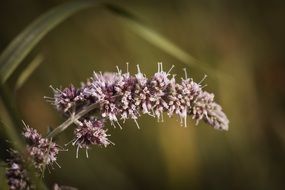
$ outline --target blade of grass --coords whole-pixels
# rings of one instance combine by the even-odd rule
[[[162,50],[171,55],[177,58],[177,59],[190,66],[197,67],[204,70],[209,74],[217,75],[217,72],[212,69],[206,65],[199,62],[192,56],[158,33],[146,26],[137,18],[135,16],[124,9],[118,6],[107,3],[103,4],[99,4],[93,1],[71,1],[54,8],[49,11],[41,16],[33,22],[12,41],[0,56],[0,80],[1,84],[5,83],[6,81],[13,73],[23,60],[29,53],[45,35],[63,21],[79,11],[88,8],[95,6],[100,6],[107,9],[124,20],[127,26],[141,37]]]
[[[22,87],[22,86],[27,80],[31,75],[38,67],[43,61],[44,60],[44,56],[42,54],[38,54],[31,62],[21,73],[17,80],[15,87],[15,90],[17,90]]]
[[[52,9],[46,13],[41,16],[33,22],[16,37],[8,46],[0,56],[0,68],[1,84],[5,83],[6,81],[12,74],[23,60],[29,53],[45,35],[59,24],[74,14],[83,9],[93,6],[98,5],[93,1],[72,1],[67,3],[66,3]]]
[[[9,118],[5,118],[12,124],[5,128],[6,132],[6,134],[13,143],[13,146],[18,150],[23,150],[24,148],[24,143],[20,137],[20,135],[21,131],[19,127],[21,123],[21,122],[16,111],[15,106],[13,99],[14,99],[7,86],[8,85],[0,85],[0,93],[3,106],[5,113],[8,113],[4,115]]]
[[[197,60],[192,56],[191,55],[180,48],[160,34],[148,27],[138,18],[134,15],[122,8],[118,6],[111,4],[105,4],[105,7],[114,14],[118,15],[119,17],[124,19],[126,25],[138,35],[150,43],[159,48],[183,62],[189,62],[190,66],[194,66],[197,64]]]
[[[134,15],[122,8],[118,6],[111,4],[106,3],[104,6],[110,11],[121,18],[122,18],[123,23],[131,30],[139,36],[153,45],[160,49],[179,60],[188,66],[195,67],[202,70],[208,74],[214,77],[218,77],[224,75],[216,70],[215,70],[207,65],[199,61],[190,54],[185,51],[179,47],[162,35],[153,30],[149,27],[144,24],[141,20]]]

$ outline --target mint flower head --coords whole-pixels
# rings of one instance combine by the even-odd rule
[[[35,168],[39,169],[42,171],[44,170],[46,166],[52,166],[54,163],[58,165],[57,161],[56,163],[58,153],[60,149],[58,145],[47,138],[43,138],[37,131],[36,129],[31,128],[27,125],[25,125],[23,135],[27,143],[26,149],[34,164]]]
[[[228,126],[229,122],[225,114],[222,110],[221,106],[215,102],[214,101],[214,94],[206,92],[202,92],[197,97],[195,101],[195,103],[192,110],[190,114],[192,114],[194,119],[198,122],[203,119],[204,121],[214,127],[215,129],[228,130]]]
[[[77,146],[77,152],[76,156],[78,159],[78,152],[79,148],[85,148],[86,150],[86,157],[88,157],[88,150],[90,147],[90,145],[95,145],[107,147],[108,145],[113,144],[107,137],[111,135],[106,134],[107,130],[103,129],[105,123],[101,120],[92,119],[90,120],[84,120],[81,125],[76,128],[74,132],[75,136],[75,138],[72,143],[73,145]]]
[[[71,86],[64,88],[66,89],[61,90],[57,88],[52,88],[54,87],[50,86],[54,92],[54,98],[52,98],[44,97],[46,98],[55,105],[58,111],[65,113],[67,112],[77,104],[77,106],[82,99],[83,99],[81,96],[81,89],[78,89],[73,86],[73,85],[69,85]]]
[[[214,101],[214,95],[204,90],[200,82],[196,83],[192,78],[188,77],[185,69],[185,77],[178,81],[175,75],[170,74],[171,69],[167,72],[163,70],[162,63],[158,63],[158,70],[153,76],[149,77],[142,73],[138,65],[137,68],[137,73],[132,75],[128,71],[124,73],[117,66],[117,72],[109,73],[95,72],[91,78],[78,89],[72,85],[62,90],[54,89],[54,97],[49,99],[59,111],[64,113],[67,117],[72,118],[76,115],[81,115],[72,121],[77,127],[74,133],[75,137],[72,145],[77,145],[77,157],[79,148],[89,149],[91,145],[101,145],[105,147],[112,143],[108,139],[107,130],[97,126],[98,122],[109,121],[114,127],[118,126],[122,128],[121,123],[128,119],[132,119],[139,129],[138,119],[142,114],[146,114],[156,118],[160,121],[163,121],[163,116],[165,112],[169,117],[176,115],[180,118],[181,125],[186,127],[188,122],[188,117],[195,121],[196,125],[202,120],[203,121],[216,129],[223,130],[228,130],[229,121],[219,104]],[[89,110],[91,106],[93,110]]]

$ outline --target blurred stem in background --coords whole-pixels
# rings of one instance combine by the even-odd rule
[[[1,86],[0,84],[0,92],[3,106],[4,106],[6,114],[9,117],[5,119],[12,126],[6,126],[6,130],[7,136],[11,142],[12,143],[11,145],[15,147],[17,150],[22,151],[24,148],[24,143],[20,136],[21,132],[21,123],[17,113],[16,112],[16,107],[14,99],[6,84],[2,84]]]

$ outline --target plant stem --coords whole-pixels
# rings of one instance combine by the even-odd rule
[[[18,150],[20,151],[24,150],[24,144],[25,144],[18,134],[20,134],[20,130],[17,130],[17,126],[20,126],[21,121],[19,119],[15,110],[15,106],[10,103],[12,98],[11,94],[10,94],[6,85],[0,85],[0,93],[3,105],[4,105],[5,109],[8,114],[9,118],[8,118],[11,122],[12,126],[6,126],[6,132],[9,139],[13,142],[13,146]]]
[[[47,135],[47,138],[52,138],[59,134],[68,128],[69,126],[82,117],[86,114],[98,107],[98,103],[94,103],[92,104],[81,110],[81,111],[74,115],[70,117],[64,122],[52,131]]]

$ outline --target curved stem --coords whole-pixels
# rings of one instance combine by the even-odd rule
[[[90,105],[85,108],[76,114],[70,117],[64,122],[52,131],[47,135],[47,138],[51,138],[54,137],[65,130],[72,124],[77,120],[84,116],[84,115],[88,113],[96,108],[98,108],[98,103],[94,103]]]
[[[7,126],[5,127],[7,136],[13,143],[14,148],[15,148],[20,151],[23,151],[24,149],[24,144],[25,144],[19,135],[20,131],[21,130],[17,130],[17,126],[21,123],[19,117],[18,119],[17,114],[15,110],[15,106],[12,104],[11,97],[12,97],[7,86],[4,84],[5,85],[0,85],[0,97],[1,97],[4,108],[7,113],[8,117],[12,125],[11,126]]]

